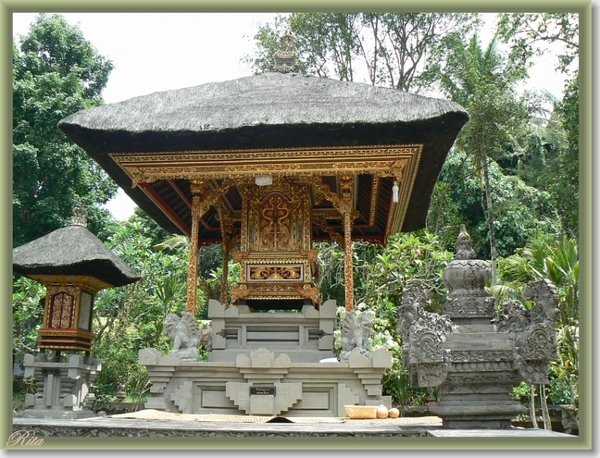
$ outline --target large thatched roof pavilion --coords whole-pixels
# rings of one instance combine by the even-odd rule
[[[391,233],[423,229],[433,189],[448,152],[469,116],[462,107],[452,102],[370,85],[290,73],[289,58],[280,67],[280,71],[152,94],[76,113],[58,123],[64,133],[89,153],[147,214],[166,230],[192,237],[187,309],[195,308],[196,253],[198,245],[223,242],[226,253],[234,251],[234,258],[243,264],[241,287],[233,292],[233,299],[307,299],[319,303],[311,280],[314,269],[313,241],[333,239],[346,248],[346,308],[352,309],[351,240],[365,240],[384,244]],[[241,249],[231,250],[239,242]]]

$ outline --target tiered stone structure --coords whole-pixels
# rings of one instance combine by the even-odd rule
[[[248,306],[243,305],[226,307],[216,300],[210,299],[208,306],[208,315],[212,321],[211,350],[208,358],[208,362],[232,362],[237,360],[239,353],[249,356],[251,352],[265,347],[274,352],[276,357],[285,352],[292,362],[315,363],[328,358],[336,358],[333,349],[333,336],[336,325],[336,303],[332,300],[327,301],[317,310],[313,305],[304,305],[300,312],[269,313],[265,312],[251,312]]]
[[[345,416],[345,405],[384,405],[391,408],[391,397],[383,396],[381,380],[385,370],[392,365],[391,353],[384,348],[365,354],[362,346],[347,347],[348,353],[343,361],[338,361],[333,350],[333,335],[336,325],[336,301],[326,301],[317,309],[311,305],[304,305],[300,312],[253,312],[243,305],[226,307],[215,300],[209,300],[209,317],[212,321],[211,348],[207,362],[191,361],[175,350],[164,356],[156,349],[140,350],[139,361],[146,366],[152,382],[151,397],[145,404],[145,408],[190,414],[271,415],[300,416]]]
[[[547,363],[556,358],[555,324],[557,313],[556,305],[558,300],[555,287],[545,280],[529,284],[524,291],[525,298],[534,300],[536,304],[531,310],[525,310],[520,303],[507,302],[500,317],[496,317],[494,300],[484,289],[490,274],[490,265],[484,261],[475,259],[470,237],[462,225],[457,241],[455,258],[444,271],[443,279],[450,292],[448,300],[442,308],[443,315],[426,312],[427,292],[415,286],[407,287],[399,314],[399,330],[403,339],[403,364],[411,369],[412,385],[420,387],[437,387],[441,399],[436,406],[431,406],[429,411],[441,417],[445,428],[469,428],[504,429],[511,427],[511,420],[528,410],[516,402],[510,397],[513,387],[522,381],[539,384],[548,383]]]
[[[78,354],[70,354],[65,361],[54,358],[47,358],[44,353],[39,353],[35,359],[30,353],[24,356],[25,378],[35,378],[37,390],[36,394],[26,394],[26,401],[27,409],[23,412],[24,417],[62,419],[74,419],[91,417],[95,415],[91,409],[96,396],[89,390],[101,369],[101,362]]]

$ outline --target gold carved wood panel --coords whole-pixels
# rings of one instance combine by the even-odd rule
[[[66,286],[60,290],[50,291],[47,311],[46,324],[48,328],[61,329],[67,329],[75,327],[74,322],[79,289],[72,286]]]
[[[252,256],[267,252],[284,254],[290,252],[298,252],[311,249],[311,216],[310,185],[306,183],[294,183],[284,179],[275,179],[273,185],[267,186],[247,186],[241,189],[242,202],[242,221],[241,241],[242,251],[247,252]]]
[[[298,232],[298,220],[301,215],[300,202],[288,199],[285,195],[280,192],[272,192],[260,202],[254,202],[251,207],[250,222],[255,221],[257,225],[258,235],[258,245],[250,248],[258,251],[296,251],[301,248],[302,234]]]
[[[311,214],[312,206],[309,182],[301,182],[282,177],[275,177],[272,184],[267,186],[259,186],[249,183],[239,188],[242,199],[242,215],[241,250],[234,253],[234,260],[240,263],[242,268],[240,281],[237,287],[232,287],[232,300],[245,299],[311,299],[316,305],[319,301],[318,290],[312,282],[316,257],[311,245]]]
[[[247,277],[249,281],[302,281],[304,274],[304,265],[249,265],[247,266],[248,272]]]

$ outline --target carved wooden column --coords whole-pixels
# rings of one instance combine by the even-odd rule
[[[228,298],[228,263],[231,246],[231,238],[230,233],[233,225],[233,221],[226,212],[228,212],[221,203],[216,206],[218,218],[220,222],[222,238],[222,250],[223,254],[221,286],[220,293],[220,303],[227,306]]]
[[[340,210],[344,219],[344,232],[345,266],[344,274],[345,280],[345,311],[352,311],[354,307],[353,263],[353,249],[351,235],[353,219],[353,197],[354,177],[350,175],[339,176],[340,192]]]
[[[187,298],[186,311],[190,313],[195,317],[196,311],[197,284],[198,272],[199,235],[199,228],[201,213],[201,200],[204,183],[203,181],[191,181],[190,186],[192,194],[192,221],[190,247],[189,264],[187,287]]]

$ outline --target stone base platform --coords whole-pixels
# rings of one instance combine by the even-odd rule
[[[325,444],[341,449],[347,448],[378,449],[427,448],[428,438],[485,438],[562,438],[566,440],[577,437],[545,430],[515,428],[504,430],[447,430],[442,428],[442,420],[437,417],[405,417],[394,419],[359,419],[322,417],[315,418],[303,417],[294,418],[262,416],[205,415],[176,414],[152,410],[145,410],[132,413],[75,420],[37,419],[20,417],[13,418],[13,431],[26,431],[49,442],[55,438],[90,438],[90,449],[95,445],[100,449],[112,448],[110,438],[134,438],[141,449],[146,448],[138,438],[165,438],[163,442],[151,442],[151,448],[176,448],[191,443],[186,440],[172,441],[176,438],[203,438],[201,442],[191,442],[194,449],[211,448],[214,443],[203,439],[252,438],[253,443],[243,442],[244,446],[252,444],[258,448],[268,448],[276,443],[278,448],[311,448],[312,438],[331,438],[331,442],[318,442],[321,448]],[[237,448],[243,444],[234,440],[218,444],[220,449]],[[459,443],[459,448],[468,448],[468,441]],[[424,438],[425,442],[415,442],[410,438]],[[253,438],[265,438],[266,442],[255,442]],[[288,437],[290,441],[268,442]],[[127,443],[116,439],[114,445]],[[80,439],[77,445],[87,448]],[[301,440],[294,442],[294,438]]]

